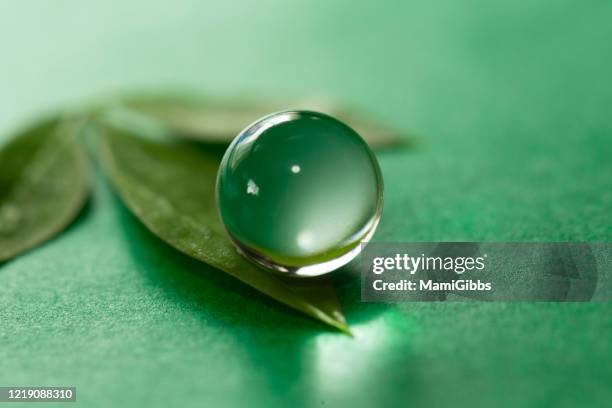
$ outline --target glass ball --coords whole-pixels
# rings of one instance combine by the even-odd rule
[[[376,228],[381,215],[383,203],[383,183],[378,162],[367,144],[353,129],[336,119],[321,113],[309,111],[283,111],[262,118],[249,126],[235,138],[225,153],[219,168],[216,188],[217,202],[220,218],[230,238],[245,257],[269,269],[294,276],[316,276],[335,270],[352,260],[361,250],[360,242],[369,240]]]

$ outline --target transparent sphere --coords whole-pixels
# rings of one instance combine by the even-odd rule
[[[361,250],[361,243],[373,234],[381,215],[383,202],[383,183],[378,163],[370,148],[356,132],[343,123],[327,115],[309,111],[286,111],[269,115],[252,124],[235,138],[225,153],[219,169],[217,181],[217,202],[221,221],[232,240],[244,256],[270,269],[295,276],[316,276],[332,271],[352,260]]]

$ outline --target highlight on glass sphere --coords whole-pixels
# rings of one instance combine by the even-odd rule
[[[225,153],[218,172],[216,192],[220,218],[229,236],[241,253],[249,259],[270,270],[294,276],[317,276],[336,270],[356,257],[361,250],[361,242],[369,240],[378,225],[383,205],[383,184],[380,169],[375,156],[366,143],[353,129],[336,119],[318,112],[295,110],[275,113],[260,119],[249,126],[235,138]]]

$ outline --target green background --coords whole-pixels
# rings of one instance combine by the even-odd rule
[[[0,127],[4,139],[14,127],[44,112],[128,88],[198,90],[214,95],[297,96],[328,96],[360,106],[405,133],[411,142],[407,148],[379,153],[385,184],[385,210],[376,241],[482,240],[487,241],[611,241],[612,194],[612,4],[608,1],[463,1],[459,2],[253,1],[207,3],[199,1],[82,2],[76,1],[3,1],[0,5]],[[340,298],[356,337],[339,334],[274,302],[221,273],[176,254],[143,230],[96,174],[95,195],[86,212],[64,234],[24,256],[0,266],[0,385],[75,385],[80,406],[287,406],[357,406],[378,404],[480,406],[610,406],[612,376],[612,306],[608,303],[572,304],[521,303],[409,304],[361,304],[356,283],[340,278]]]

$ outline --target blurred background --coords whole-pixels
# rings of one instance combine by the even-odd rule
[[[498,128],[514,122],[517,133],[527,132],[529,125],[549,123],[559,130],[560,121],[597,120],[610,100],[608,71],[610,60],[608,3],[600,0],[581,7],[572,2],[519,1],[501,5],[484,1],[450,2],[384,2],[378,7],[346,1],[322,2],[294,2],[291,6],[275,1],[217,2],[190,1],[158,2],[120,1],[86,2],[66,1],[3,1],[1,6],[2,96],[0,123],[4,129],[37,112],[126,88],[187,88],[211,93],[298,94],[326,94],[364,106],[403,129],[409,128],[427,137],[452,132],[458,135],[474,122],[496,123]]]
[[[15,128],[45,112],[78,105],[126,90],[184,90],[222,97],[327,97],[357,106],[395,128],[410,142],[405,148],[378,153],[385,181],[385,210],[376,241],[610,241],[612,200],[612,46],[612,3],[605,1],[384,1],[380,2],[330,1],[4,1],[0,2],[0,142]],[[173,263],[133,244],[145,239],[110,193],[98,179],[92,211],[87,218],[45,246],[0,269],[0,385],[77,385],[79,403],[89,406],[103,405],[198,406],[202,404],[327,406],[387,404],[534,406],[604,406],[610,396],[611,368],[602,364],[611,359],[612,322],[609,304],[441,304],[363,305],[354,289],[339,290],[355,339],[340,335],[255,295],[228,278],[202,279],[186,272],[194,265],[183,259]]]
[[[447,217],[443,230],[430,231],[438,226],[426,214],[418,225],[404,221],[401,229],[417,227],[415,239],[462,238],[465,224],[448,229],[457,213],[449,213],[449,191],[439,205],[430,191],[458,187],[457,195],[465,193],[462,181],[482,190],[469,205],[478,205],[484,199],[500,200],[496,213],[462,213],[474,224],[476,217],[499,220],[498,215],[510,220],[508,228],[517,228],[517,238],[543,238],[547,235],[523,229],[531,220],[532,206],[546,206],[546,213],[562,212],[576,224],[569,229],[555,225],[551,232],[563,228],[561,239],[573,239],[575,234],[606,233],[608,225],[588,217],[593,205],[601,204],[602,190],[591,191],[589,183],[600,183],[607,172],[596,170],[610,152],[608,112],[612,97],[609,72],[612,59],[608,2],[595,2],[579,6],[573,2],[523,1],[501,4],[473,0],[466,2],[385,2],[378,6],[348,2],[295,2],[290,6],[272,1],[244,2],[97,2],[45,1],[1,2],[2,93],[0,97],[0,127],[2,135],[37,114],[127,90],[185,90],[214,96],[285,97],[326,97],[358,106],[418,141],[427,153],[407,163],[409,155],[381,157],[389,181],[406,184],[417,178],[444,184],[416,188],[415,194],[427,194],[431,200],[425,209],[405,197],[410,189],[386,189],[391,199],[401,200],[412,214],[435,209],[436,218]],[[558,206],[562,200],[576,201],[581,211],[566,211]],[[457,177],[448,186],[439,179]],[[398,240],[405,238],[400,232],[392,237]],[[501,213],[510,199],[512,207]]]

